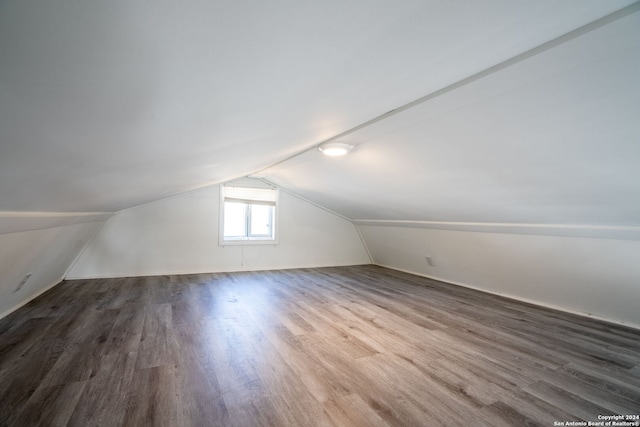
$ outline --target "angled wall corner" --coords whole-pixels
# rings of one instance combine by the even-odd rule
[[[564,235],[535,235],[531,234],[429,229],[425,227],[358,225],[376,264],[491,293],[497,294],[531,303],[629,326],[640,329],[640,312],[637,307],[640,296],[640,240],[630,238],[626,239],[579,237]]]
[[[103,221],[86,221],[88,217],[83,217],[81,221],[76,221],[59,213],[57,219],[47,218],[41,214],[26,215],[20,218],[13,214],[0,219],[0,225],[5,231],[26,229],[21,231],[5,232],[0,235],[0,318],[4,317],[63,280],[66,271],[101,226]],[[3,225],[4,219],[9,218]]]

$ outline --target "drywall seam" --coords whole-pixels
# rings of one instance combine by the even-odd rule
[[[209,184],[182,192],[173,194],[168,196],[128,208],[123,209],[115,212],[112,214],[118,214],[125,213],[166,201],[184,196],[193,193],[206,190],[215,186],[219,186],[227,182],[243,178],[249,178],[259,180],[284,192],[290,195],[308,203],[327,212],[353,223],[351,219],[314,202],[303,197],[287,189],[277,185],[264,178],[254,177],[250,174],[237,177],[231,179],[227,179],[211,184]]]
[[[213,187],[221,185],[228,182],[244,178],[251,178],[251,177],[247,175],[241,175],[243,176],[232,177],[234,178],[225,179],[204,185],[193,188],[188,190],[176,193],[157,199],[150,201],[134,206],[120,210],[114,213],[120,214],[121,213],[125,213],[141,208],[150,206],[155,204],[160,203],[201,191],[204,191]],[[275,186],[279,189],[281,187]],[[259,179],[257,178],[252,178],[253,179]]]
[[[83,247],[76,256],[73,261],[68,267],[65,271],[63,278],[64,280],[69,273],[87,249],[91,243],[95,240],[100,232],[104,228],[106,224],[113,216],[102,222],[101,226],[97,228],[93,235],[87,241]]]
[[[64,280],[64,277],[59,278],[59,279],[35,294],[28,297],[24,300],[13,307],[0,314],[0,319],[4,318],[20,308],[24,306],[59,284]]]
[[[35,218],[44,217],[79,217],[96,216],[111,215],[111,212],[60,212],[38,211],[0,211],[0,217],[7,217],[11,218],[16,217],[37,217]]]
[[[354,222],[353,220],[345,216],[325,207],[310,200],[294,192],[278,186],[270,181],[264,178],[255,178],[269,185],[274,186],[284,192],[298,199],[310,204],[331,214],[341,218],[349,222],[354,226],[362,244],[369,259],[370,263],[373,263],[373,257],[359,228]]]
[[[403,220],[379,220],[353,219],[353,223],[360,226],[370,226],[375,227],[379,226],[457,231],[535,235],[550,235],[560,237],[581,237],[615,239],[634,240],[640,240],[640,227],[634,226],[583,225],[561,224],[517,223],[499,223],[465,222],[425,221]]]
[[[358,225],[354,224],[354,226],[356,229],[362,243],[369,258],[370,263],[374,265],[374,261],[373,257],[363,236],[360,228]]]
[[[177,198],[208,189],[211,187],[217,186],[228,181],[226,180],[214,183],[211,183],[184,191],[176,193],[157,199],[150,201],[134,206],[117,211],[113,214],[118,214],[125,213],[160,203],[173,199]]]
[[[599,229],[603,230],[629,230],[640,231],[640,226],[620,226],[598,225],[557,224],[527,223],[513,223],[491,222],[460,222],[438,221],[397,220],[382,220],[354,219],[353,222],[363,225],[372,225],[405,226],[423,225],[427,226],[431,225],[454,226],[484,226],[507,227],[524,227],[547,228]]]
[[[104,221],[114,214],[111,212],[39,212],[17,211],[0,211],[0,234],[8,234],[29,231],[42,230],[63,227],[77,224]]]
[[[477,291],[499,296],[518,301],[570,314],[576,315],[581,317],[593,319],[635,329],[640,330],[640,324],[629,323],[612,319],[595,314],[568,309],[564,307],[549,304],[538,301],[493,291],[459,282],[449,280],[412,271],[394,267],[379,263],[374,263],[374,265],[418,276],[456,286],[472,289]]]
[[[264,178],[252,178],[257,179],[269,185],[273,186],[286,193],[298,199],[310,204],[331,214],[341,218],[352,223],[354,222],[349,218],[332,210],[327,208],[312,201],[290,190],[281,187]]]

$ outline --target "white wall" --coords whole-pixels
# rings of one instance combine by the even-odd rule
[[[109,220],[68,274],[67,278],[85,278],[175,274],[227,271],[294,268],[305,267],[363,264],[370,263],[370,259],[354,225],[350,222],[283,191],[279,193],[279,245],[218,246],[219,186],[214,186],[118,213]]]
[[[9,232],[0,234],[0,319],[34,298],[62,280],[66,271],[82,249],[98,230],[102,222],[82,222],[77,224],[26,231]],[[32,276],[19,291],[14,292],[25,275],[31,271]],[[14,226],[19,222],[15,217],[11,221]]]
[[[438,230],[422,228],[360,225],[360,229],[375,263],[461,285],[567,311],[599,318],[640,328],[640,311],[637,306],[640,299],[640,241],[593,238]],[[434,267],[428,265],[424,256],[432,256]]]

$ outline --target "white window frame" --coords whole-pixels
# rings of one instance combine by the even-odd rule
[[[275,245],[279,244],[279,189],[271,187],[267,189],[275,190],[275,202],[271,224],[273,231],[273,238],[269,236],[263,237],[259,236],[251,237],[243,237],[225,238],[224,233],[225,191],[224,192],[225,185],[221,184],[219,187],[220,200],[219,201],[219,246],[240,245]],[[245,210],[245,215],[246,227],[250,227],[250,219],[248,211],[253,204],[248,204],[249,208]],[[247,188],[252,188],[251,186],[239,184],[234,187]],[[257,188],[266,188],[268,187],[254,187]],[[227,186],[234,186],[232,183]],[[255,204],[261,204],[259,202]]]

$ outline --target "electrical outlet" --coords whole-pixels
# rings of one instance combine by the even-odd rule
[[[431,256],[425,256],[425,259],[428,265],[432,267],[434,266],[433,260]]]
[[[18,291],[26,284],[30,277],[31,277],[32,273],[31,272],[26,274],[20,283],[13,292],[15,292],[14,293]]]

